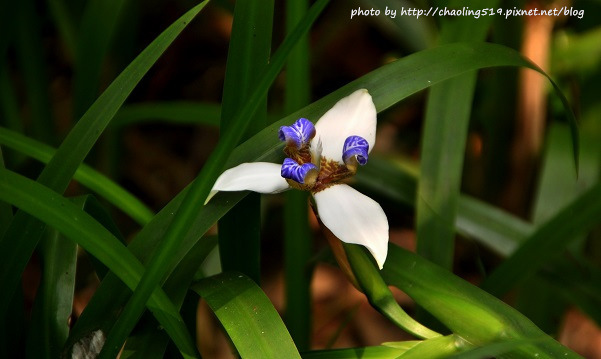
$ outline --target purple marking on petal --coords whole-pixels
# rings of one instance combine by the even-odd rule
[[[299,118],[293,125],[289,126],[282,126],[280,127],[278,136],[281,141],[286,141],[288,145],[294,144],[294,146],[298,149],[305,145],[314,137],[316,132],[313,123],[305,118]]]
[[[369,143],[363,137],[359,136],[349,136],[345,141],[343,148],[343,155],[342,155],[344,163],[348,163],[349,160],[354,156],[357,161],[360,165],[365,165],[368,159]]]
[[[300,165],[295,161],[287,157],[282,164],[281,172],[281,176],[284,178],[293,180],[301,184],[305,184],[305,179],[308,173],[313,170],[317,170],[317,167],[311,163],[307,163]]]

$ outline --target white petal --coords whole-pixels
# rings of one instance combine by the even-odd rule
[[[261,193],[276,193],[281,192],[289,188],[287,181],[281,177],[281,165],[273,163],[258,162],[252,163],[244,163],[225,171],[216,181],[205,203],[206,203],[219,191],[239,191],[248,190]]]
[[[345,184],[338,184],[319,192],[314,195],[318,213],[322,221],[336,237],[345,242],[363,245],[369,250],[375,259],[381,270],[387,257],[389,230],[387,218],[382,208],[378,203]]]
[[[320,138],[323,144],[323,148],[322,155],[327,158],[342,163],[342,153],[344,142],[347,137],[354,135],[360,136],[366,139],[369,144],[369,150],[370,152],[375,144],[375,139],[377,119],[377,112],[371,96],[366,89],[361,89],[340,100],[318,120],[315,126],[316,130],[316,136]],[[317,141],[313,140],[312,145],[316,145]]]

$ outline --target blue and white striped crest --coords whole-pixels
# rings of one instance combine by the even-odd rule
[[[293,145],[298,149],[309,143],[309,142],[315,135],[316,131],[314,126],[312,122],[305,118],[299,118],[295,123],[290,126],[281,126],[279,130],[279,140],[287,142],[287,145]]]
[[[363,137],[359,136],[349,136],[344,142],[342,158],[344,163],[348,164],[348,162],[353,156],[360,165],[365,165],[368,159],[369,143]]]
[[[283,163],[281,169],[281,176],[284,178],[289,179],[301,184],[305,184],[305,180],[309,174],[313,173],[314,175],[317,171],[317,167],[311,163],[307,163],[300,165],[295,161],[289,158],[286,158]]]

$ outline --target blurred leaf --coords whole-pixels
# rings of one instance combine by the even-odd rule
[[[558,32],[555,37],[551,63],[553,67],[553,72],[559,74],[579,72],[584,74],[588,74],[599,69],[599,65],[601,61],[601,27],[597,27],[582,33],[572,33],[565,31]]]
[[[47,188],[34,181],[7,170],[0,168],[0,177],[4,179],[0,184],[0,200],[10,203],[60,231],[67,237],[80,245],[103,263],[131,288],[135,288],[142,275],[144,268],[136,258],[105,228],[68,200]],[[176,343],[184,355],[195,356],[196,350],[194,344],[177,311],[162,290],[157,288],[147,304]]]
[[[580,169],[578,176],[570,170],[570,144],[568,138],[569,129],[565,124],[553,123],[547,132],[545,151],[541,174],[535,198],[532,220],[536,224],[544,222],[555,215],[581,193],[597,182],[599,177],[599,163],[601,163],[601,143],[596,135],[589,135],[586,131],[581,134]]]
[[[53,143],[55,131],[53,127],[52,108],[50,102],[48,77],[46,71],[46,64],[41,35],[41,20],[37,13],[34,0],[18,1],[15,9],[17,40],[16,44],[19,61],[19,66],[24,79],[27,97],[27,103],[30,113],[31,132],[34,137],[47,143]]]
[[[503,302],[436,265],[429,262],[415,254],[392,244],[389,247],[389,255],[382,274],[388,284],[393,285],[407,293],[416,303],[429,312],[460,337],[476,347],[496,343],[501,337],[507,340],[523,340],[536,342],[520,346],[511,352],[526,357],[534,357],[535,353],[547,358],[577,358],[577,355],[548,336],[524,316]]]
[[[233,272],[226,272],[219,275],[201,280],[198,284],[193,285],[192,289],[200,295],[208,304],[218,318],[235,347],[240,357],[245,358],[261,357],[266,358],[301,358],[279,315],[267,297],[251,279],[239,273]]]
[[[63,43],[66,53],[73,59],[75,55],[77,46],[77,33],[75,27],[74,21],[66,5],[64,0],[47,0],[48,7],[53,18],[54,24],[57,28]]]
[[[580,170],[578,176],[570,170],[570,146],[568,134],[569,129],[565,124],[555,123],[548,128],[542,167],[535,196],[532,219],[535,224],[540,225],[551,218],[572,201],[582,192],[598,181],[599,165],[601,161],[601,144],[597,136],[593,136],[587,131],[581,132]],[[556,291],[552,289],[546,281],[542,281],[537,277],[527,279],[520,287],[516,303],[516,308],[526,315],[540,327],[547,332],[556,332],[561,320],[561,315],[564,311],[566,304],[562,297],[558,299]],[[569,240],[573,249],[583,246],[586,233],[575,234],[574,238]]]
[[[185,14],[162,33],[130,64],[88,110],[69,134],[38,178],[38,182],[57,192],[62,193],[66,188],[76,170],[119,108],[143,76],[177,36],[206,4],[204,1]],[[0,298],[0,317],[6,312],[7,304],[19,282],[21,274],[37,243],[45,225],[41,222],[22,212],[18,212],[13,219],[11,225],[0,241],[0,259],[4,265],[0,268],[0,285],[4,290],[5,295]]]
[[[60,353],[69,333],[70,316],[72,312],[75,283],[75,275],[77,255],[77,244],[60,235],[55,229],[47,227],[46,235],[41,244],[42,262],[43,262],[41,283],[37,293],[32,315],[26,353],[28,358],[40,359],[45,358],[51,359],[60,357]]]
[[[2,121],[2,125],[15,131],[23,132],[23,127],[19,112],[19,108],[13,85],[11,82],[9,66],[0,60],[0,113]]]
[[[218,127],[221,114],[221,107],[217,104],[175,101],[173,102],[155,102],[131,104],[123,106],[117,113],[113,121],[111,121],[111,126],[116,127],[120,127],[134,124],[158,121],[173,124],[205,125],[207,126]]]
[[[435,42],[436,29],[434,21],[427,17],[406,16],[401,13],[402,9],[416,8],[416,3],[405,0],[363,0],[359,2],[366,8],[380,11],[380,15],[369,19],[374,21],[381,29],[383,33],[390,37],[399,44],[405,47],[409,53],[420,51],[433,46]],[[396,15],[393,17],[386,14],[386,9],[394,10]]]
[[[501,296],[551,259],[556,258],[571,242],[577,235],[585,233],[598,224],[601,217],[601,184],[597,184],[584,192],[568,205],[562,208],[558,213],[536,229],[513,254],[498,267],[482,284],[482,288],[494,295]]]
[[[100,77],[103,63],[112,38],[117,28],[122,9],[125,8],[128,0],[88,0],[77,33],[77,39],[74,75],[73,80],[73,95],[74,115],[76,119],[83,115],[98,95],[100,84]]]
[[[467,195],[460,195],[458,205],[455,226],[456,232],[465,237],[474,239],[503,256],[509,256],[518,246],[520,242],[534,230],[533,225],[494,206]],[[375,156],[370,156],[369,165],[362,168],[355,177],[357,186],[373,192],[397,202],[413,207],[414,206],[417,176],[402,166],[390,160]]]
[[[152,218],[154,214],[148,207],[129,192],[102,174],[85,164],[81,164],[76,171],[73,178],[86,187],[97,193],[111,203],[142,225],[147,224]],[[19,152],[45,163],[49,162],[57,151],[51,147],[20,134],[0,127],[0,143]]]
[[[12,219],[13,215],[12,208],[10,204],[0,201],[0,236],[2,235]],[[2,146],[0,146],[0,170],[5,170],[4,159],[2,150]],[[4,181],[4,178],[0,176],[0,181]]]
[[[417,188],[416,213],[417,253],[451,270],[453,265],[455,231],[454,227],[460,191],[467,136],[477,77],[475,70],[453,78],[432,86],[428,95],[420,151],[420,175]],[[461,41],[484,41],[493,17],[486,17],[478,19],[468,16],[461,16],[451,21],[445,17],[441,18],[440,44]],[[470,4],[466,0],[454,0],[451,6],[460,7]],[[489,7],[497,7],[499,0],[488,1]]]

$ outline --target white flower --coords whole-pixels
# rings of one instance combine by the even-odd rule
[[[381,270],[386,259],[388,246],[388,223],[386,215],[378,203],[345,184],[341,181],[355,174],[358,166],[366,163],[370,151],[375,143],[376,121],[376,110],[371,97],[366,89],[362,89],[355,92],[339,101],[319,119],[315,126],[307,119],[301,118],[291,126],[281,126],[279,133],[279,138],[287,143],[284,151],[287,155],[283,165],[263,162],[245,163],[224,172],[217,180],[209,196],[209,200],[217,191],[236,191],[249,190],[262,193],[276,193],[292,188],[310,191],[314,198],[319,216],[324,225],[337,237],[344,242],[363,245],[371,252]]]

